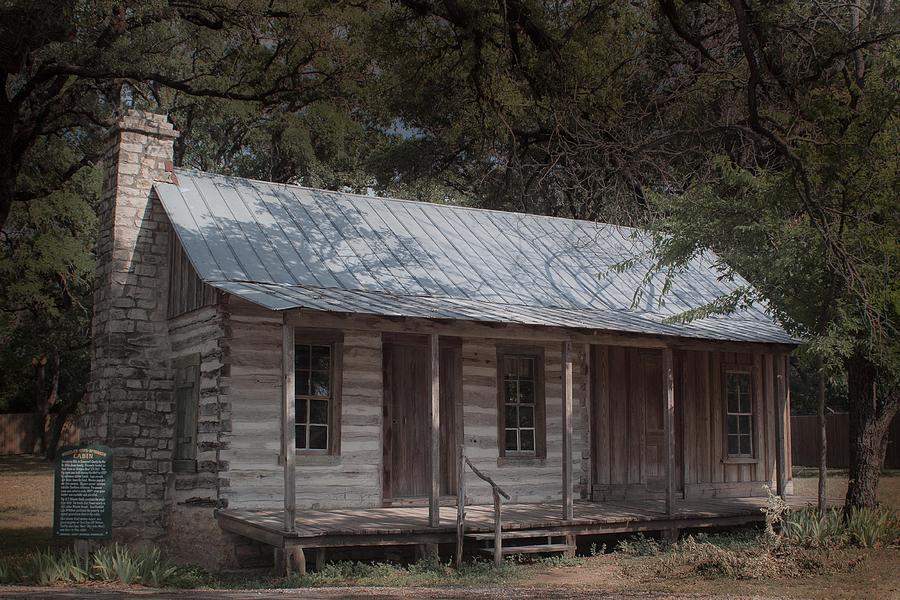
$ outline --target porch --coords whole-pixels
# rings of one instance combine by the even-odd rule
[[[314,549],[359,546],[392,546],[455,543],[457,506],[441,506],[439,526],[429,527],[429,506],[405,506],[361,509],[297,510],[294,531],[285,531],[285,514],[283,510],[256,510],[224,509],[217,512],[218,523],[222,529],[272,546],[277,549]],[[668,515],[664,498],[645,497],[602,502],[574,501],[572,519],[561,519],[562,503],[504,504],[502,508],[503,534],[521,533],[524,538],[530,529],[547,537],[565,537],[575,544],[578,536],[587,536],[644,532],[670,532],[674,530],[737,526],[764,520],[765,498],[710,498],[678,500]],[[494,530],[494,509],[492,505],[466,505],[465,534],[468,542],[486,539]],[[784,499],[794,508],[816,503],[815,499],[790,496]]]

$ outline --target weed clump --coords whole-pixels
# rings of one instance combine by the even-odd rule
[[[644,536],[641,532],[631,537],[620,541],[616,545],[616,551],[629,556],[638,557],[657,556],[669,548],[667,542]]]

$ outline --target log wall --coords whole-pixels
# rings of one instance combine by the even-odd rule
[[[775,436],[776,384],[775,362],[782,356],[770,353],[743,353],[697,350],[676,350],[675,354],[676,462],[675,484],[685,497],[748,496],[765,495],[764,484],[774,488],[776,476]],[[635,368],[641,354],[655,351],[603,346],[595,346],[593,362],[594,451],[597,457],[594,470],[594,497],[598,499],[655,493],[646,473],[651,460],[647,455],[644,421],[647,408],[636,394],[646,374]],[[752,369],[754,455],[752,459],[730,459],[726,456],[725,401],[723,389],[723,374],[726,364]],[[790,480],[790,460],[788,454],[787,471]]]
[[[202,307],[169,320],[169,339],[172,363],[188,360],[199,365],[199,395],[197,413],[196,468],[174,473],[170,479],[166,496],[168,502],[178,504],[190,499],[193,504],[204,503],[210,505],[218,505],[222,495],[220,490],[228,484],[228,464],[221,454],[230,426],[230,407],[223,387],[224,363],[224,334],[227,318],[223,306],[213,305]],[[169,418],[174,424],[174,396],[167,401]],[[170,442],[166,450],[167,456],[171,457],[174,450],[174,442]]]
[[[280,437],[281,315],[230,298],[225,361],[229,375],[223,381],[230,407],[231,425],[223,460],[228,464],[229,486],[222,492],[231,508],[274,508],[282,504],[283,476],[279,463]],[[382,444],[383,383],[382,378],[382,333],[368,325],[361,329],[354,329],[355,317],[348,317],[343,328],[342,439],[340,456],[297,456],[297,508],[373,507],[381,505],[383,467]],[[546,360],[547,458],[543,459],[499,458],[497,431],[497,339],[462,338],[465,451],[478,468],[489,474],[519,502],[558,500],[561,496],[562,389],[561,382],[561,344],[544,343]],[[589,471],[582,463],[588,461],[589,452],[585,452],[586,370],[584,345],[576,345],[574,360],[574,427],[573,467],[575,495],[587,495]],[[481,485],[479,479],[468,472],[469,502],[491,502],[490,488]],[[291,322],[298,327],[316,327],[318,320],[294,315]]]
[[[224,454],[229,466],[229,486],[225,494],[229,507],[281,507],[283,500],[283,468],[279,463],[280,445],[281,359],[281,315],[238,301],[232,301],[226,341],[229,375],[225,381],[231,407],[231,430],[228,447]],[[342,381],[341,452],[339,456],[296,455],[297,508],[373,507],[381,505],[381,437],[382,387],[381,336],[377,332],[354,330],[349,322],[344,332],[343,377]],[[317,323],[307,321],[306,326],[314,327]]]

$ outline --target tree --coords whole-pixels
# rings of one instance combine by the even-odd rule
[[[653,117],[654,106],[671,102],[679,91],[663,83],[665,63],[653,36],[647,36],[641,24],[653,14],[646,6],[593,1],[558,3],[519,1],[474,2],[408,0],[376,15],[369,40],[380,74],[375,84],[381,104],[370,109],[386,131],[394,131],[394,141],[381,151],[376,174],[383,185],[432,181],[481,206],[633,224],[645,221],[651,208],[643,192],[649,182],[665,182],[673,171],[662,168],[673,160]]]
[[[94,263],[93,250],[96,221],[94,207],[99,195],[99,172],[92,168],[80,169],[59,189],[47,195],[38,203],[19,203],[14,206],[6,226],[0,236],[0,316],[0,411],[40,412],[42,425],[52,415],[50,432],[42,432],[41,450],[52,457],[67,414],[73,411],[82,397],[90,369],[88,355]],[[21,176],[21,189],[29,193],[41,187],[45,178],[54,176],[53,170],[66,170],[78,159],[65,140],[47,137],[33,151],[38,160],[26,164]]]
[[[890,4],[879,2],[788,3],[762,6],[733,0],[728,8],[688,2],[673,14],[685,47],[692,47],[698,73],[718,72],[717,80],[695,78],[711,99],[729,112],[709,112],[692,124],[699,131],[746,135],[748,154],[718,157],[714,178],[696,178],[676,201],[663,200],[667,218],[661,225],[660,263],[671,266],[705,246],[717,250],[729,265],[747,276],[797,332],[809,338],[811,349],[822,355],[830,372],[846,376],[850,417],[851,453],[847,506],[873,506],[890,423],[900,408],[900,349],[897,342],[900,290],[897,271],[899,222],[897,209],[898,103],[897,77],[898,13]],[[756,295],[750,290],[744,298],[732,298],[731,307]]]
[[[336,96],[358,70],[344,71],[353,56],[347,49],[352,38],[347,33],[355,8],[319,0],[274,2],[266,0],[240,0],[185,2],[170,0],[131,2],[68,0],[10,0],[0,10],[1,38],[9,41],[0,47],[0,229],[4,228],[14,203],[36,201],[56,189],[81,169],[96,162],[103,131],[110,125],[121,103],[164,107],[182,115],[189,131],[197,98],[224,99],[234,102],[252,102],[256,111],[279,104],[296,113],[318,101]],[[68,169],[45,181],[41,189],[25,191],[21,181],[22,167],[37,160],[34,151],[45,137],[63,136],[83,153]]]

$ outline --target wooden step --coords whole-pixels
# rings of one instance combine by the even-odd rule
[[[574,550],[574,546],[567,544],[541,544],[539,545],[509,546],[505,546],[501,548],[501,554],[505,556],[521,554],[559,553]],[[482,548],[478,550],[484,554],[493,556],[494,552],[494,548]]]
[[[565,533],[549,530],[501,530],[501,539],[505,540],[510,539],[522,539],[544,537],[565,537]],[[480,532],[478,533],[465,533],[466,539],[482,541],[494,539],[494,532]]]

